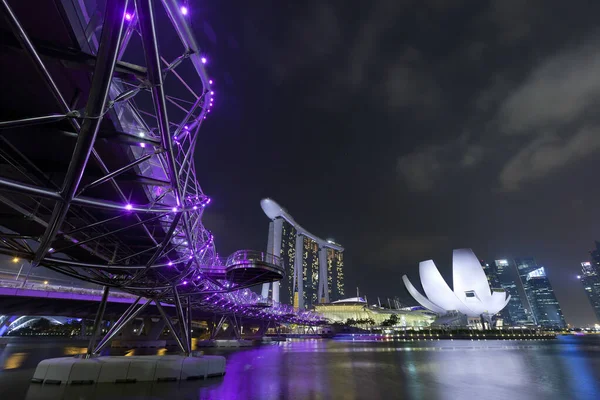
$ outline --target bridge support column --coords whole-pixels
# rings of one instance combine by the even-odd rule
[[[188,326],[185,315],[183,309],[180,297],[176,286],[174,285],[172,290],[175,302],[175,307],[177,315],[179,330],[184,348],[184,352],[187,356],[191,353],[189,332],[188,331]]]
[[[103,319],[106,306],[110,289],[109,286],[105,286],[104,289],[102,298],[96,315],[92,331],[90,340],[88,344],[88,350],[87,348],[86,358],[92,355],[98,331],[100,328],[101,323]]]
[[[164,330],[166,323],[163,319],[159,319],[156,321],[149,317],[145,317],[144,320],[145,333],[149,341],[150,340],[159,340],[161,335]]]
[[[267,253],[271,254],[277,257],[280,257],[283,225],[284,220],[281,218],[277,218],[269,223],[269,232],[267,248]],[[274,282],[272,283],[264,283],[262,287],[262,297],[266,299],[268,298],[268,293],[270,285],[272,285],[272,299],[275,304],[280,302],[279,290],[280,288],[280,282]],[[286,273],[290,273],[287,270]]]
[[[186,348],[182,339],[177,333],[174,327],[170,318],[163,308],[159,301],[155,299],[154,302],[161,315],[173,337],[176,341],[178,345],[182,352],[187,353]]]
[[[147,302],[136,309],[142,297],[138,297],[136,300],[125,312],[112,326],[109,330],[104,337],[93,350],[93,354],[97,354],[128,324],[137,317],[142,310],[149,304],[150,304],[151,300],[148,300]]]

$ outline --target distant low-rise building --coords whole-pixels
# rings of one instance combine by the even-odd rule
[[[410,307],[398,309],[387,309],[376,306],[369,306],[363,298],[359,297],[355,297],[324,304],[315,305],[315,311],[321,314],[329,321],[333,323],[344,323],[350,320],[363,320],[372,319],[376,325],[381,325],[384,321],[389,320],[392,315],[396,315],[398,322],[396,326],[410,328],[415,328],[428,327],[436,319],[436,315],[428,310],[418,307]]]

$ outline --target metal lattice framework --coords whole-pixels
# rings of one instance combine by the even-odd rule
[[[222,313],[237,313],[261,319],[314,324],[320,319],[315,314],[294,312],[284,306],[268,307],[260,297],[243,288],[283,278],[283,268],[278,257],[260,252],[240,251],[225,259],[217,257],[212,234],[202,225],[202,215],[210,200],[201,190],[195,171],[194,152],[200,140],[200,129],[213,103],[212,81],[205,70],[206,59],[195,41],[186,17],[189,11],[174,0],[107,0],[93,5],[73,0],[55,0],[63,24],[71,30],[72,41],[66,46],[30,36],[27,28],[36,29],[4,0],[0,0],[5,19],[12,32],[6,43],[19,53],[14,65],[32,66],[36,73],[37,90],[41,99],[28,99],[20,105],[17,85],[8,86],[15,96],[14,109],[0,117],[0,201],[3,213],[12,215],[0,235],[0,253],[30,260],[34,267],[41,265],[68,275],[105,286],[105,294],[113,287],[140,297],[120,321],[126,323],[153,300],[162,314],[161,301],[175,303],[181,332],[185,332],[184,324],[191,323],[191,307]],[[189,351],[189,338],[181,337],[182,349]],[[25,216],[26,221],[9,222],[16,216]],[[48,148],[40,152],[35,146]]]

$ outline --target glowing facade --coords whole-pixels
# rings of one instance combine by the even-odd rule
[[[453,253],[453,291],[447,284],[432,260],[422,261],[419,266],[419,273],[423,289],[427,297],[423,296],[411,283],[406,275],[403,278],[404,284],[411,295],[424,307],[438,314],[446,314],[453,311],[457,311],[470,317],[483,317],[490,318],[502,310],[509,302],[510,298],[503,289],[497,289],[491,290],[485,273],[479,261],[471,249],[455,249]]]
[[[511,270],[509,260],[503,259],[488,263],[482,262],[482,266],[488,278],[489,283],[492,289],[498,288],[503,289],[510,296],[510,300],[506,307],[500,312],[504,325],[520,326],[532,323],[527,317],[516,283],[511,274]]]
[[[270,294],[274,302],[292,304],[297,308],[302,309],[323,303],[328,303],[332,300],[339,299],[344,296],[343,276],[343,247],[330,240],[323,240],[307,231],[294,221],[292,217],[275,202],[270,199],[263,199],[260,204],[266,215],[272,219],[270,226],[267,252],[276,255],[280,255],[286,267],[286,278],[281,282],[263,285],[262,296],[266,299]]]
[[[514,260],[528,303],[530,307],[535,324],[545,328],[564,328],[566,324],[559,304],[547,275],[544,267],[537,264],[534,258],[523,258]]]
[[[582,273],[578,277],[581,281],[585,290],[589,300],[599,322],[600,320],[600,242],[596,241],[595,243],[596,249],[591,251],[590,250],[591,261],[581,263],[582,269]]]

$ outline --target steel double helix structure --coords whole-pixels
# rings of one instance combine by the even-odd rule
[[[113,288],[139,296],[122,318],[124,324],[153,301],[165,317],[161,302],[175,303],[181,333],[195,308],[223,314],[234,314],[274,321],[314,325],[321,321],[317,313],[295,311],[289,306],[269,303],[247,288],[283,278],[282,260],[272,254],[241,250],[224,259],[217,255],[212,234],[202,225],[202,217],[211,201],[198,184],[194,155],[202,140],[201,128],[209,115],[216,96],[214,83],[206,71],[210,62],[198,45],[189,24],[191,9],[176,0],[100,0],[96,1],[62,0],[35,3],[35,14],[27,2],[0,0],[4,19],[0,72],[3,76],[0,121],[0,253],[29,260],[33,267],[41,266],[105,287],[105,295]],[[181,345],[184,350],[189,339],[181,334]]]

